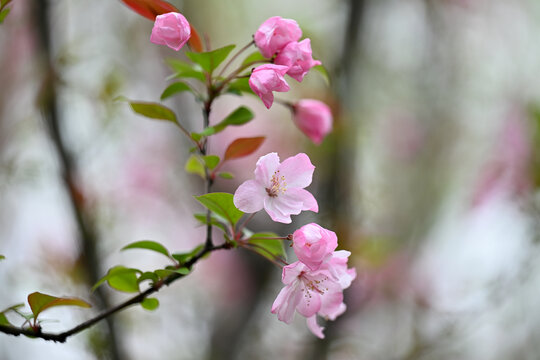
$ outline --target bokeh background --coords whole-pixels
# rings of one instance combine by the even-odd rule
[[[221,156],[228,142],[240,136],[267,135],[267,141],[255,155],[227,164],[237,178],[217,181],[214,190],[234,192],[238,184],[251,176],[257,157],[275,150],[283,158],[305,151],[317,168],[311,190],[319,200],[320,213],[297,216],[289,226],[273,224],[265,213],[258,214],[250,225],[253,230],[272,230],[284,236],[312,220],[337,232],[341,248],[353,251],[350,262],[358,270],[358,278],[346,292],[347,313],[326,326],[326,340],[319,340],[307,331],[304,319],[297,315],[292,326],[279,322],[269,309],[281,286],[279,269],[244,251],[216,252],[196,266],[194,273],[157,294],[162,306],[152,313],[135,306],[60,344],[0,334],[0,358],[111,359],[384,359],[538,359],[540,351],[540,270],[538,236],[540,167],[540,2],[533,0],[279,0],[267,1],[171,0],[215,48],[233,43],[243,47],[263,20],[276,15],[297,20],[330,75],[330,83],[314,71],[280,99],[315,98],[330,103],[335,117],[334,132],[317,148],[293,125],[289,111],[276,103],[269,112],[256,97],[225,96],[216,103],[211,121],[217,121],[241,103],[253,108],[257,119],[243,128],[230,128],[212,140],[210,151]],[[0,310],[21,302],[33,291],[82,297],[95,305],[92,310],[63,308],[49,310],[43,328],[56,333],[76,325],[106,307],[130,296],[107,289],[91,294],[90,284],[118,264],[149,270],[166,264],[160,255],[137,250],[119,251],[126,243],[143,239],[158,240],[174,251],[186,251],[203,241],[204,231],[190,214],[203,210],[191,196],[204,192],[200,180],[184,171],[189,145],[170,124],[150,121],[132,113],[126,104],[112,101],[118,94],[136,100],[157,101],[170,73],[163,59],[184,56],[149,41],[152,24],[116,0],[13,0],[11,12],[0,26],[0,254],[7,256],[0,264]],[[189,129],[201,130],[202,112],[188,93],[166,101]]]

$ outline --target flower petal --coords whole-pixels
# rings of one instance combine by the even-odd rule
[[[288,204],[289,207],[293,206],[293,204],[302,204],[298,206],[298,212],[291,212],[291,214],[299,214],[303,210],[307,210],[315,212],[318,212],[318,204],[316,200],[311,193],[304,189],[298,188],[288,188],[285,193],[277,197],[281,203]]]
[[[265,189],[261,184],[254,180],[247,180],[238,187],[234,195],[233,200],[235,206],[240,210],[246,213],[253,213],[258,211],[262,209],[264,204],[264,200],[267,196]]]
[[[301,291],[302,297],[297,305],[296,309],[302,316],[309,317],[315,315],[320,310],[322,302],[321,299],[321,294],[317,290],[310,287],[311,286],[306,286],[302,282],[302,287],[303,291]]]
[[[264,208],[273,221],[287,224],[292,222],[290,217],[290,213],[284,213],[276,204],[276,198],[272,198],[267,196],[264,200]]]
[[[319,326],[317,323],[316,319],[316,315],[314,315],[306,319],[307,321],[307,325],[310,331],[316,336],[321,339],[325,339],[323,338],[325,337],[323,333],[324,327]]]
[[[308,156],[304,153],[300,153],[292,157],[287,158],[279,167],[281,175],[285,177],[287,185],[287,188],[291,187],[298,188],[304,188],[311,184],[313,174],[315,167],[311,162]]]
[[[298,303],[300,302],[302,294],[299,290],[298,283],[293,285],[284,287],[280,292],[274,302],[272,306],[271,312],[277,315],[279,320],[289,324],[292,322],[294,316],[294,312]]]
[[[280,160],[278,154],[273,152],[259,158],[256,164],[256,168],[254,172],[256,181],[257,181],[266,188],[270,188],[272,175],[276,172],[280,164]]]

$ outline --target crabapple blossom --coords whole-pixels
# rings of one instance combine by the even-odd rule
[[[323,328],[316,323],[316,314],[327,319],[334,320],[346,310],[346,306],[343,302],[343,289],[340,283],[332,278],[331,273],[327,270],[319,270],[313,271],[302,262],[298,261],[283,267],[282,282],[286,285],[279,293],[272,306],[271,312],[277,315],[279,320],[289,324],[293,319],[295,310],[307,319],[308,328],[319,338],[324,338]]]
[[[293,120],[300,130],[316,144],[320,144],[324,138],[332,129],[332,124],[333,120],[330,108],[324,103],[320,101],[312,99],[303,99],[293,105]]]
[[[337,246],[337,237],[335,233],[320,226],[314,223],[310,223],[295,231],[292,238],[294,251],[299,260],[312,270],[317,270],[325,260],[331,258],[333,252]]]
[[[285,92],[289,90],[290,88],[284,77],[285,73],[288,71],[288,67],[280,65],[269,64],[265,64],[254,69],[249,79],[249,85],[256,95],[260,97],[264,104],[268,109],[272,106],[274,99],[272,91]]]
[[[326,261],[322,263],[319,269],[323,270],[327,270],[331,275],[340,285],[344,289],[348,288],[356,277],[356,268],[347,268],[348,258],[351,254],[351,251],[342,250],[332,252],[330,257],[326,258]]]
[[[291,215],[296,215],[305,210],[318,212],[318,205],[313,195],[304,188],[311,184],[313,172],[315,168],[306,154],[300,153],[281,162],[277,153],[270,153],[259,158],[256,164],[255,179],[246,181],[239,186],[234,195],[233,200],[236,207],[246,213],[254,213],[264,208],[274,222],[291,223]]]
[[[184,46],[191,36],[191,28],[189,23],[185,17],[181,14],[176,12],[171,12],[157,16],[152,31],[150,41],[156,44],[165,45],[177,51]]]
[[[301,82],[310,69],[314,66],[321,65],[321,62],[313,59],[310,39],[305,39],[299,42],[290,42],[281,50],[273,62],[278,65],[283,65],[289,67],[287,74],[299,82]]]
[[[263,22],[254,35],[254,41],[263,56],[270,59],[275,53],[280,51],[289,43],[298,41],[302,35],[302,32],[296,21],[291,19],[284,19],[278,16],[270,18]]]

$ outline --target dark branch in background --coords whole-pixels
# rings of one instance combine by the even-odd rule
[[[127,308],[132,305],[139,304],[150,295],[160,290],[165,285],[169,285],[175,281],[186,276],[178,273],[174,273],[163,280],[155,284],[143,292],[107,310],[95,317],[82,323],[67,331],[58,334],[41,332],[41,329],[37,332],[28,328],[19,328],[10,326],[0,325],[0,332],[16,336],[23,335],[40,338],[46,340],[64,343],[69,337],[89,328],[98,322],[104,319],[110,319],[112,315]],[[190,268],[207,254],[216,250],[225,249],[230,249],[231,245],[227,243],[221,245],[208,248],[204,248],[195,256],[189,261],[182,265]]]
[[[365,0],[348,0],[348,16],[339,67],[336,72],[337,78],[335,91],[338,99],[342,99],[344,109],[339,120],[334,136],[336,140],[333,144],[333,151],[329,151],[326,163],[331,165],[326,173],[331,175],[323,189],[327,189],[325,200],[330,210],[328,214],[331,219],[331,224],[336,230],[340,237],[340,245],[351,241],[350,229],[353,222],[353,214],[361,213],[361,203],[355,198],[354,207],[351,202],[353,189],[358,186],[358,177],[352,175],[351,164],[355,167],[359,167],[359,158],[355,153],[357,146],[358,125],[350,120],[351,108],[361,95],[352,88],[360,58],[361,45],[359,40],[364,18]],[[314,360],[323,360],[328,358],[328,352],[332,343],[336,338],[338,328],[344,317],[338,317],[335,321],[326,323],[325,341],[315,340],[313,346],[308,347],[308,354],[304,357]]]
[[[58,101],[56,91],[56,76],[51,48],[51,30],[49,20],[49,1],[36,1],[32,2],[36,28],[36,34],[42,47],[46,73],[38,104],[41,109],[45,124],[59,161],[59,166],[63,185],[68,197],[71,209],[79,234],[79,239],[83,263],[87,276],[87,281],[90,286],[97,282],[100,276],[100,266],[97,254],[97,237],[89,219],[83,208],[81,194],[78,188],[76,177],[77,172],[73,157],[66,145],[61,133],[61,124]],[[107,319],[108,334],[105,338],[111,358],[115,360],[119,360],[123,358],[118,346],[114,323],[112,319]],[[110,303],[100,288],[96,293],[99,308],[108,308]]]

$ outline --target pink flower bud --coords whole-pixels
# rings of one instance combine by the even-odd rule
[[[333,120],[330,108],[324,103],[320,101],[311,99],[305,99],[301,100],[293,106],[294,117],[294,121],[301,131],[305,133],[315,144],[320,144],[325,136],[332,130],[332,124]]]
[[[317,270],[325,260],[331,258],[333,253],[337,246],[337,237],[335,233],[320,226],[314,223],[310,223],[293,232],[293,249],[298,259],[312,270]]]
[[[182,14],[174,12],[163,14],[156,17],[150,40],[156,44],[165,45],[177,51],[184,46],[191,36],[191,28],[189,23],[185,17]]]
[[[274,63],[278,65],[282,65],[290,67],[287,74],[296,80],[300,82],[302,81],[304,77],[313,66],[320,65],[322,62],[313,60],[312,55],[312,51],[310,43],[310,39],[305,39],[300,42],[290,42],[281,50],[275,59]]]
[[[275,53],[281,50],[290,42],[295,42],[299,40],[302,35],[302,32],[296,21],[289,19],[284,19],[278,16],[268,18],[265,22],[264,21],[254,35],[254,40],[256,45],[260,50],[263,56],[270,59]]]
[[[266,107],[269,109],[273,103],[274,97],[272,91],[286,92],[290,89],[288,84],[284,78],[284,74],[288,71],[288,67],[279,65],[269,64],[265,64],[254,69],[249,80],[249,86],[261,99]]]

